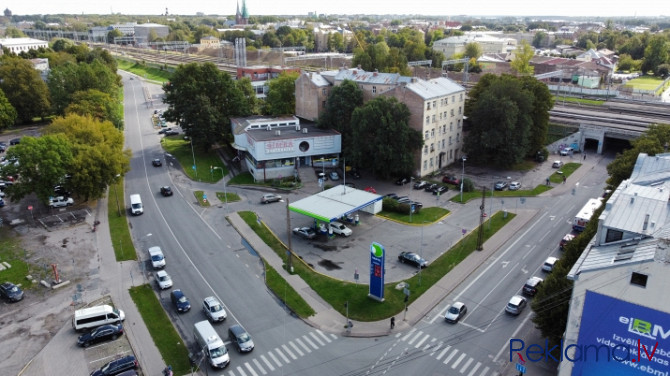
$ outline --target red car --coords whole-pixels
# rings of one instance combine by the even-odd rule
[[[443,177],[442,182],[445,183],[456,185],[460,185],[461,181],[454,175],[447,175]]]
[[[372,193],[375,193],[376,195],[377,191],[372,187],[370,186],[366,188],[365,187],[365,191]]]

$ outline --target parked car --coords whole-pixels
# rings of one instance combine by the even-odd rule
[[[577,233],[576,232],[573,232],[566,234],[561,240],[559,243],[559,247],[562,251],[563,250],[566,244],[573,240],[577,235]]]
[[[395,183],[397,185],[403,185],[408,183],[412,180],[411,179],[410,177],[401,177],[397,179]]]
[[[430,184],[424,187],[424,191],[427,192],[431,192],[439,186],[438,184],[434,183],[432,184]]]
[[[0,207],[4,207],[6,205],[4,199],[0,198]]]
[[[519,295],[515,295],[510,299],[505,308],[505,311],[510,314],[514,315],[518,315],[522,312],[525,307],[527,302],[525,298]]]
[[[92,331],[88,333],[82,335],[78,337],[77,345],[84,347],[88,347],[93,344],[103,341],[110,340],[114,340],[123,334],[123,326],[120,324],[108,324],[96,328]]]
[[[169,130],[165,132],[165,136],[170,136],[179,135],[180,133],[178,131],[174,130]]]
[[[326,181],[328,180],[328,175],[323,172],[317,172],[316,175],[317,175],[317,179],[320,179],[325,182]]]
[[[156,282],[161,290],[163,289],[167,289],[172,287],[172,282],[171,278],[167,273],[165,270],[160,270],[155,273]]]
[[[68,197],[68,198],[61,196],[57,196],[59,197],[54,197],[50,199],[49,205],[50,207],[55,208],[69,206],[73,205],[73,199]]]
[[[384,196],[387,198],[393,199],[396,200],[400,197],[397,194],[393,193],[389,193]]]
[[[407,203],[411,202],[411,199],[407,196],[399,196],[401,197],[397,197],[396,200],[399,203]]]
[[[555,265],[558,260],[558,258],[554,257],[548,257],[542,266],[542,270],[549,273],[552,272]]]
[[[447,175],[443,177],[442,182],[445,183],[457,185],[460,185],[461,182],[459,178],[458,178],[454,175]]]
[[[205,298],[203,302],[203,311],[210,321],[214,322],[223,321],[227,318],[227,314],[223,306],[219,300],[212,296]]]
[[[335,181],[340,179],[339,173],[335,171],[331,171],[329,174],[329,179]]]
[[[10,282],[5,282],[0,285],[0,295],[7,300],[11,302],[17,302],[23,299],[24,295],[23,291],[17,286]]]
[[[175,289],[171,291],[170,297],[171,295],[171,300],[175,308],[179,312],[186,312],[190,310],[191,306],[190,302],[188,299],[180,289]]]
[[[521,187],[521,183],[517,181],[512,181],[514,182],[511,182],[508,189],[511,191],[515,191],[520,189]]]
[[[71,194],[64,186],[60,185],[56,185],[55,187],[54,185],[54,194],[57,196],[69,197]]]
[[[152,164],[154,167],[158,167],[162,166],[162,163],[160,159],[158,158],[156,158],[152,160]]]
[[[271,194],[264,194],[261,199],[261,203],[264,204],[281,201],[280,200],[283,198],[279,195],[270,193]]]
[[[306,239],[313,239],[317,236],[315,232],[312,228],[308,227],[301,227],[299,228],[295,228],[291,231],[296,235],[297,235]]]
[[[11,139],[9,143],[10,146],[15,145],[16,145],[20,144],[21,138],[13,138],[15,139]]]
[[[375,194],[377,193],[376,189],[371,186],[370,186],[363,189],[367,192],[373,193]]]
[[[352,235],[352,230],[340,222],[335,221],[330,223],[330,225],[333,231],[333,233],[347,237],[351,235]]]
[[[432,190],[433,195],[440,195],[443,193],[448,191],[448,187],[439,185],[437,187]]]
[[[464,303],[460,302],[456,302],[448,307],[444,317],[446,322],[452,323],[456,323],[466,314],[467,308]]]
[[[499,181],[494,184],[494,189],[498,191],[502,191],[506,189],[508,185],[509,184],[505,181]]]
[[[552,167],[553,168],[559,168],[563,166],[563,162],[559,160],[557,160],[553,162]]]
[[[522,292],[526,295],[530,296],[534,296],[537,292],[537,290],[542,283],[544,279],[537,277],[534,276],[527,280],[525,284],[522,289]]]
[[[170,186],[164,186],[160,188],[160,191],[161,195],[166,196],[172,196],[173,194],[173,192]]]
[[[425,181],[418,181],[420,182],[416,182],[413,186],[414,189],[419,190],[425,188],[429,183]]]
[[[570,155],[574,152],[573,148],[569,147],[567,147],[560,150],[560,155],[562,156],[566,156]]]
[[[419,256],[419,255],[413,252],[408,252],[404,251],[399,254],[398,259],[401,263],[404,263],[411,264],[417,267],[423,268],[427,267],[427,261]]]
[[[133,355],[129,355],[124,357],[111,361],[103,366],[98,370],[91,373],[91,376],[107,376],[116,375],[124,371],[138,368],[138,363],[136,359]]]
[[[173,131],[172,130],[171,128],[164,128],[160,130],[159,129],[158,134],[164,134],[169,131]]]

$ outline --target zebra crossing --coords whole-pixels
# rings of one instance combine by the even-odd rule
[[[223,374],[229,376],[257,376],[268,375],[286,365],[331,343],[338,338],[335,334],[325,333],[317,329],[299,337],[295,338],[265,353],[257,355],[251,360],[244,356],[245,361],[241,363],[235,361],[236,359],[231,359],[231,363]]]
[[[401,333],[397,333],[395,337],[410,346],[423,352],[427,352],[430,357],[442,362],[445,366],[466,376],[475,376],[498,375],[500,373],[493,371],[487,366],[473,358],[461,350],[456,348],[441,341],[422,331],[413,328],[405,334]]]

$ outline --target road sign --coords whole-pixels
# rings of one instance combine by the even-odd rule
[[[516,363],[516,370],[524,374],[526,373],[526,368],[525,366],[520,364],[521,363]]]
[[[31,205],[29,205],[28,208],[28,210],[32,211],[33,210],[33,206]]]

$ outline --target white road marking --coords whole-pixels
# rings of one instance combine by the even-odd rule
[[[253,359],[253,361],[256,367],[260,370],[263,375],[266,375],[267,373],[260,363],[257,359]]]

